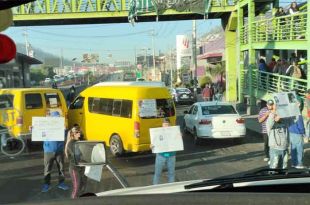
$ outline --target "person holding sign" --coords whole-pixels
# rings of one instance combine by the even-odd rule
[[[76,123],[73,128],[69,131],[65,148],[65,154],[69,161],[69,172],[71,177],[72,183],[72,189],[71,198],[73,199],[77,198],[83,193],[86,186],[87,181],[87,177],[84,175],[85,167],[83,167],[75,166],[75,156],[74,154],[76,150],[75,149],[75,143],[80,140],[81,140],[81,133],[80,128]]]
[[[166,163],[167,166],[168,172],[168,183],[171,183],[175,181],[175,168],[176,156],[176,152],[161,152],[163,153],[158,153],[156,154],[155,165],[155,173],[153,179],[153,185],[159,184],[162,171]],[[170,121],[168,118],[164,118],[162,126],[165,127],[169,127],[170,125]],[[151,148],[153,149],[155,148],[154,145],[151,144]]]
[[[58,170],[59,176],[59,183],[57,187],[60,189],[64,190],[68,190],[69,188],[64,182],[65,178],[64,171],[64,141],[44,141],[43,143],[44,155],[44,183],[41,191],[43,192],[47,192],[50,188],[51,174],[54,161],[56,162]],[[57,111],[55,111],[50,114],[51,117],[60,117],[60,113]]]
[[[287,169],[288,153],[287,151],[288,147],[288,131],[287,126],[283,119],[280,118],[276,113],[276,109],[275,105],[273,105],[266,122],[266,126],[269,139],[270,157],[270,162],[269,167],[272,169]]]

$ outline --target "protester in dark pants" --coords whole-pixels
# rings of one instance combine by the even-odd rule
[[[80,167],[75,165],[75,158],[74,153],[76,154],[80,153],[75,150],[75,143],[80,140],[82,139],[80,129],[78,125],[74,125],[74,126],[68,133],[67,141],[65,149],[65,154],[69,161],[69,170],[72,182],[72,189],[71,198],[73,199],[77,198],[82,195],[85,190],[87,181],[87,177],[84,174],[85,169],[84,167]]]
[[[262,108],[259,113],[258,120],[261,125],[262,128],[261,131],[264,141],[264,148],[265,156],[264,161],[269,161],[269,152],[268,137],[266,125],[266,120],[267,120],[271,110],[274,103],[272,100],[268,100],[267,105],[266,107],[266,103],[262,101],[262,105],[261,106]]]
[[[64,183],[65,178],[64,171],[64,152],[63,154],[64,146],[64,142],[62,141],[44,141],[43,145],[44,153],[44,183],[42,188],[42,192],[47,192],[50,188],[51,174],[54,162],[55,160],[58,169],[58,173],[59,175],[58,180],[59,182],[57,187],[63,190],[68,190],[68,186]],[[60,117],[60,113],[57,111],[55,111],[50,114],[51,117]]]

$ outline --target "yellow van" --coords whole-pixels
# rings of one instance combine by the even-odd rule
[[[52,111],[59,111],[64,118],[67,114],[66,102],[64,97],[60,90],[56,89],[46,88],[13,88],[11,89],[0,89],[0,124],[7,127],[12,137],[21,137],[24,139],[28,139],[31,137],[30,128],[32,124],[32,117],[39,116],[44,116],[48,115]]]
[[[150,150],[150,140],[149,129],[162,126],[162,121],[164,117],[168,117],[174,126],[176,122],[176,117],[175,106],[167,88],[160,85],[153,86],[145,82],[138,82],[134,83],[103,83],[88,88],[81,93],[69,107],[68,114],[69,126],[71,127],[75,124],[79,124],[87,140],[98,140],[103,141],[110,147],[111,153],[115,156],[121,155],[125,152],[137,152]]]

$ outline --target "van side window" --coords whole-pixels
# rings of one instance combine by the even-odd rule
[[[5,95],[0,95],[0,109],[13,108],[13,105],[14,95],[3,94]]]
[[[100,98],[89,98],[88,101],[88,106],[89,112],[98,113],[100,113]]]
[[[122,100],[121,115],[121,117],[130,118],[132,117],[132,101],[130,100]]]
[[[108,115],[112,115],[113,105],[113,99],[107,99],[101,98],[100,101],[100,113],[103,114]]]
[[[28,93],[30,94],[25,94],[26,109],[38,109],[43,107],[42,99],[41,94],[37,93]]]
[[[70,109],[79,109],[83,108],[84,99],[86,98],[82,97],[79,97],[70,105]]]
[[[46,103],[47,108],[50,108],[61,107],[61,103],[59,95],[56,93],[45,93],[45,97]]]
[[[114,100],[113,105],[113,110],[112,115],[115,116],[120,116],[121,112],[121,108],[122,102],[121,100]]]

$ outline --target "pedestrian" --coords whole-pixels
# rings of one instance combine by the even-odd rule
[[[63,182],[65,181],[64,168],[64,141],[44,141],[43,143],[44,157],[44,183],[41,191],[43,192],[47,192],[50,188],[51,174],[54,162],[56,162],[58,170],[59,177],[58,178],[58,183],[57,187],[63,190],[67,190],[70,188]],[[51,117],[60,117],[60,113],[57,111],[55,111],[50,114]]]
[[[202,96],[205,102],[206,101],[211,101],[212,93],[212,91],[209,85],[210,84],[206,84],[205,87],[202,92]]]
[[[259,113],[258,120],[261,125],[261,132],[264,142],[264,150],[265,156],[264,161],[268,162],[270,158],[269,156],[269,152],[268,137],[266,125],[266,122],[268,118],[271,111],[273,104],[273,100],[267,102],[267,105],[263,100],[261,103],[261,109]]]
[[[82,140],[82,135],[80,129],[80,127],[76,124],[75,124],[72,129],[68,132],[66,145],[65,148],[65,155],[69,162],[69,172],[71,177],[72,185],[72,189],[71,198],[73,199],[77,198],[82,195],[85,190],[87,181],[87,177],[84,175],[85,169],[85,167],[77,166],[76,167],[75,160],[75,154],[79,153],[75,150],[75,145],[78,141]]]
[[[70,106],[70,105],[73,101],[75,97],[76,93],[75,87],[73,86],[71,86],[71,87],[68,94],[67,93],[66,99],[68,107]]]
[[[310,89],[308,89],[306,93],[305,99],[305,103],[307,111],[307,133],[308,133],[306,138],[304,138],[305,142],[308,142],[310,137]]]
[[[301,169],[304,168],[303,163],[303,151],[304,153],[303,146],[303,139],[305,135],[305,131],[303,119],[302,115],[300,115],[296,117],[292,117],[290,120],[290,123],[288,128],[289,132],[289,139],[291,150],[291,166],[297,168],[297,169]]]
[[[58,89],[57,83],[55,82],[52,83],[52,88],[54,89]]]
[[[268,100],[267,104],[271,105],[272,103],[272,107],[271,109],[268,117],[266,121],[266,125],[268,136],[269,153],[270,159],[269,168],[272,169],[286,169],[287,167],[288,155],[287,149],[288,151],[288,132],[287,125],[284,119],[281,119],[276,113],[276,107],[273,101],[274,100]]]
[[[159,184],[161,175],[164,167],[165,165],[167,166],[168,174],[168,183],[171,183],[175,181],[175,170],[176,156],[176,152],[164,152],[162,153],[158,153],[156,154],[155,165],[155,173],[153,179],[153,185]],[[164,127],[168,127],[170,126],[170,122],[169,118],[164,118],[162,126]],[[152,144],[151,146],[152,150],[154,147]]]
[[[296,2],[292,2],[288,11],[288,13],[292,15],[293,14],[299,13],[299,9],[297,3]]]
[[[273,73],[274,67],[275,69],[276,63],[277,63],[275,58],[272,58],[272,59],[269,63],[267,67],[267,72]]]

